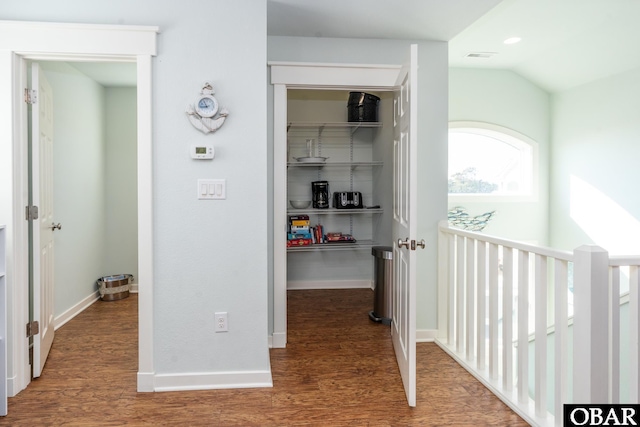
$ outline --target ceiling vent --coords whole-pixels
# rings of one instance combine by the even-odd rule
[[[465,58],[482,58],[487,59],[492,57],[498,53],[496,52],[471,52],[467,54],[466,53]]]

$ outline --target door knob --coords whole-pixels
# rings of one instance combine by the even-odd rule
[[[424,239],[422,239],[418,242],[415,241],[417,240],[411,240],[411,249],[415,251],[417,246],[422,248],[423,250],[425,247],[425,243]]]
[[[410,246],[410,242],[409,238],[406,238],[405,241],[402,241],[402,239],[398,239],[397,245],[398,243],[398,248],[402,248],[402,246],[405,246],[408,250]]]
[[[56,229],[61,230],[62,226],[61,228],[61,223],[56,224],[52,222],[51,228],[54,232]]]

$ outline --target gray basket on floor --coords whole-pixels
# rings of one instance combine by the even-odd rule
[[[130,284],[133,279],[133,275],[129,274],[121,274],[119,275],[113,275],[100,277],[97,281],[98,288],[101,300],[106,301],[114,301],[123,299],[128,297],[130,292]]]

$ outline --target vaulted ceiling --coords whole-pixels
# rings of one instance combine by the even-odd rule
[[[324,0],[320,1],[304,0],[267,0],[267,35],[284,36],[363,38],[394,39],[419,39],[448,41],[470,25],[494,6],[501,0]]]
[[[640,0],[350,0],[267,0],[267,33],[273,36],[372,38],[449,41],[449,63],[451,67],[506,69],[516,72],[549,92],[560,91],[598,79],[640,67]],[[79,69],[107,86],[120,85],[135,85],[135,67],[128,64],[112,65],[108,68],[91,64],[78,64]],[[520,43],[509,45],[502,43],[506,38],[521,37]]]
[[[388,0],[268,0],[268,34],[285,36],[423,39],[449,41],[450,67],[461,67],[510,69],[550,92],[565,90],[597,79],[640,67],[640,1],[635,0],[397,0],[392,2]],[[516,36],[522,39],[519,43],[511,45],[502,44],[505,39]],[[474,58],[467,58],[468,53],[485,53]]]
[[[510,69],[550,92],[561,91],[599,79],[640,67],[640,1],[634,0],[505,0],[451,40],[449,47],[450,66]],[[487,52],[496,54],[488,58],[466,58],[470,52]],[[521,37],[521,42],[507,46],[502,42],[509,37]]]

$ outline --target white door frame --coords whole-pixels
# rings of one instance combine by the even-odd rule
[[[152,163],[152,56],[156,56],[156,35],[160,30],[156,27],[46,23],[7,21],[0,21],[0,222],[7,225],[7,302],[9,314],[8,343],[8,396],[14,396],[30,383],[30,371],[28,357],[28,342],[25,331],[29,311],[28,278],[28,236],[24,210],[28,203],[27,172],[27,108],[21,93],[26,86],[26,60],[87,61],[124,61],[137,63],[137,133],[138,233],[138,274],[139,296],[138,316],[139,336],[138,340],[139,360],[137,384],[138,391],[153,391],[154,366],[153,351],[153,213],[152,194],[153,186]]]
[[[392,90],[396,84],[396,80],[401,69],[401,65],[333,64],[278,62],[269,62],[271,73],[271,82],[274,86],[273,145],[274,156],[273,161],[273,198],[273,252],[274,256],[273,305],[273,325],[272,348],[286,348],[287,336],[287,264],[286,241],[286,192],[280,190],[286,188],[286,176],[287,104],[287,89],[313,89],[372,90]]]

